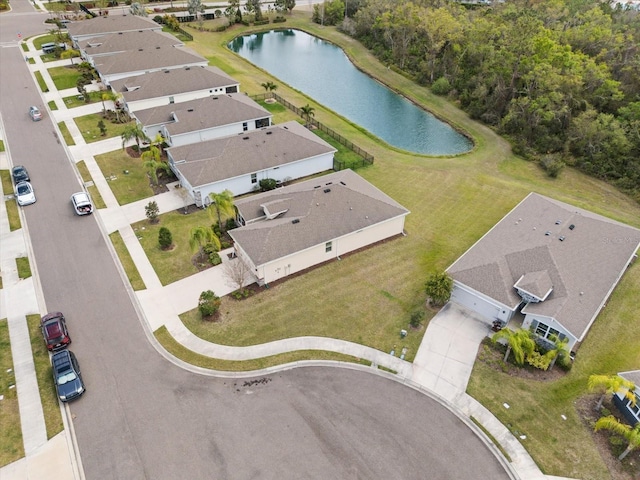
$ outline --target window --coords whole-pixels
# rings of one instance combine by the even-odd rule
[[[568,338],[564,334],[553,328],[547,325],[536,320],[533,320],[531,324],[531,329],[534,333],[542,338],[546,339],[550,339],[551,336],[555,336],[561,340]]]
[[[251,176],[251,183],[253,184],[257,183],[257,173],[252,173]]]
[[[330,241],[325,243],[325,252],[327,253],[332,251],[332,242]]]
[[[169,103],[171,104],[175,103],[174,97],[172,96],[170,96],[169,99]]]
[[[248,124],[249,123],[245,122],[243,124],[243,131],[247,131],[248,129]]]

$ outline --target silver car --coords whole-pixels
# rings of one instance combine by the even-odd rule
[[[38,121],[42,120],[43,116],[39,109],[35,106],[31,106],[29,109],[29,114],[32,120],[34,121]]]
[[[93,211],[93,205],[89,196],[86,192],[80,192],[74,193],[71,197],[71,202],[77,215],[90,215]]]
[[[36,197],[32,185],[26,181],[22,181],[16,184],[16,197],[18,205],[23,206],[32,204],[36,202]]]

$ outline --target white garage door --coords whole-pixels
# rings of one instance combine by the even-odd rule
[[[455,286],[452,292],[451,301],[459,304],[479,314],[487,319],[489,324],[490,323],[499,318],[505,316],[500,314],[502,313],[501,308],[495,304],[485,300],[457,286]]]

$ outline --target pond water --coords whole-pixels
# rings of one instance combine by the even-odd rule
[[[272,31],[238,37],[228,45],[230,49],[289,85],[305,93],[321,104],[331,109],[395,147],[412,152],[431,155],[450,155],[468,152],[472,147],[471,141],[448,125],[360,71],[351,62],[341,49],[334,45],[304,32],[289,29]]]

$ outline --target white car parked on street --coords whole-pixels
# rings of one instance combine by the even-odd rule
[[[79,192],[71,195],[71,202],[77,215],[90,215],[93,211],[93,205],[89,196],[86,192]]]
[[[32,204],[36,202],[36,197],[32,186],[29,182],[25,181],[21,181],[16,184],[16,197],[18,205],[23,206]]]

